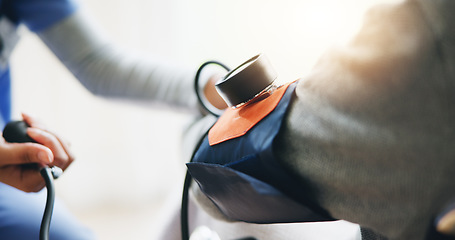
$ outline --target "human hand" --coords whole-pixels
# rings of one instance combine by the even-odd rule
[[[64,170],[74,161],[74,156],[69,150],[69,145],[55,134],[47,130],[43,124],[28,115],[23,114],[24,121],[31,127],[27,129],[27,134],[38,143],[9,143],[0,137],[0,181],[14,187],[27,192],[37,192],[43,188],[45,185],[37,167],[30,167],[31,162],[39,167],[48,166],[57,166]]]
[[[212,75],[206,84],[203,89],[204,93],[204,94],[209,102],[215,107],[219,109],[224,109],[228,107],[223,98],[220,96],[215,87],[216,82],[223,77],[221,74],[215,74],[217,75]]]

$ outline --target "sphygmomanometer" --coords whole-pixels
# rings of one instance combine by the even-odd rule
[[[182,199],[181,222],[182,240],[190,239],[188,212],[189,189],[192,182],[197,183],[198,191],[202,192],[216,207],[227,220],[261,224],[274,223],[309,222],[334,220],[327,212],[308,201],[308,197],[302,191],[294,191],[298,183],[279,162],[274,149],[278,133],[282,125],[289,106],[293,97],[296,82],[287,83],[279,85],[277,79],[277,74],[264,54],[259,54],[230,71],[214,85],[217,90],[229,107],[222,114],[211,113],[219,118],[216,122],[202,138],[194,151],[190,161],[187,165],[188,171],[185,180]],[[207,101],[200,101],[201,105],[207,105]],[[202,64],[201,68],[213,62]],[[198,73],[194,82],[198,82]],[[205,110],[213,108],[205,106]]]
[[[45,208],[42,219],[40,228],[39,239],[42,240],[49,240],[49,231],[53,210],[55,195],[55,190],[53,180],[57,178],[61,175],[63,171],[59,167],[55,166],[51,167],[45,166],[46,167],[39,168],[37,164],[25,164],[21,167],[28,168],[32,168],[38,170],[43,178],[47,189],[47,196]],[[4,129],[3,134],[4,139],[8,142],[15,143],[36,142],[27,135],[26,131],[29,126],[23,121],[12,121],[7,124]]]

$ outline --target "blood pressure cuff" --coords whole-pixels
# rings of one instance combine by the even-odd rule
[[[237,108],[230,108],[222,115],[211,129],[197,150],[191,162],[187,164],[188,170],[203,192],[219,209],[228,219],[253,223],[280,223],[326,221],[335,220],[322,210],[311,204],[299,188],[298,182],[285,170],[277,160],[273,146],[294,92],[296,82],[280,87],[270,96],[260,101]]]

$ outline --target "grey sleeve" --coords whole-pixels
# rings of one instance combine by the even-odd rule
[[[150,56],[146,57],[119,47],[112,43],[88,15],[79,11],[44,31],[38,33],[39,37],[86,88],[94,94],[106,97],[118,97],[136,100],[161,102],[186,108],[197,109],[196,98],[193,89],[193,79],[196,69],[181,66]]]
[[[454,22],[455,1],[433,0],[409,0],[390,5],[380,5],[368,11],[363,21],[363,26],[350,42],[332,49],[322,56],[309,74],[298,83],[295,98],[278,140],[277,155],[281,161],[300,181],[300,191],[308,192],[308,199],[318,204],[334,217],[357,223],[391,239],[424,239],[429,226],[434,225],[434,218],[444,206],[455,198],[455,192],[446,189],[455,189],[455,152],[454,147],[455,91],[455,41],[453,28]]]

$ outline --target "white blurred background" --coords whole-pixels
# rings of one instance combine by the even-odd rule
[[[96,98],[83,88],[79,83],[35,36],[25,29],[21,29],[22,39],[12,57],[13,92],[14,96],[13,115],[17,119],[23,111],[39,118],[51,128],[70,141],[77,160],[57,183],[57,194],[77,217],[96,232],[100,239],[118,240],[122,239],[152,239],[167,203],[178,202],[179,189],[183,181],[184,165],[179,157],[180,133],[188,119],[187,115],[169,110],[135,106],[130,103]],[[233,67],[259,53],[266,53],[283,81],[292,81],[306,74],[323,51],[334,44],[344,41],[359,28],[364,10],[378,2],[392,2],[396,0],[342,0],[170,0],[166,1],[148,0],[83,0],[80,7],[91,14],[113,39],[118,44],[144,52],[160,56],[196,67],[206,60],[219,60]]]

